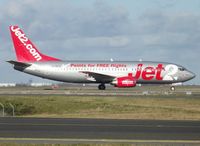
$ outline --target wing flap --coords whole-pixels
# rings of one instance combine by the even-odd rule
[[[88,80],[97,82],[106,83],[112,82],[115,77],[113,76],[103,74],[92,72],[86,71],[82,71],[80,72],[88,75]]]

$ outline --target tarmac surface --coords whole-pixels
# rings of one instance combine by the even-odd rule
[[[0,119],[0,142],[12,142],[12,141],[16,142],[27,143],[31,142],[36,143],[73,143],[77,142],[94,143],[102,142],[133,143],[143,143],[147,142],[154,143],[169,143],[200,144],[200,121],[181,121],[147,120],[119,120],[111,119],[113,120],[105,119],[75,119],[53,118],[11,118],[5,117]]]
[[[141,96],[146,95],[169,95],[173,94],[180,95],[192,95],[190,94],[196,95],[200,95],[200,86],[177,86],[175,91],[171,91],[169,86],[160,86],[156,85],[158,86],[146,86],[131,88],[115,88],[111,86],[108,86],[106,90],[98,90],[96,86],[88,86],[84,87],[76,86],[62,86],[56,89],[53,89],[53,88],[49,86],[45,87],[31,87],[27,86],[23,87],[1,87],[0,90],[0,96],[9,95],[57,95],[78,96],[97,96],[95,95],[102,96],[130,96],[137,95]]]
[[[153,145],[158,144],[195,145],[200,145],[200,121],[180,121],[158,120],[133,120],[101,119],[81,119],[47,118],[18,118],[0,117],[0,143],[4,142],[15,143],[47,143],[54,144],[92,143],[122,143],[151,144]],[[141,88],[138,87],[133,89],[117,89],[108,87],[108,89],[104,91],[97,90],[96,87],[66,87],[53,90],[48,87],[42,88],[22,87],[0,88],[0,96],[9,95],[54,95],[93,96],[116,96],[147,95],[166,95],[170,94],[177,95],[190,95],[200,96],[200,86],[178,87],[176,91],[171,92],[168,87],[163,86],[159,87],[153,87],[145,86]]]

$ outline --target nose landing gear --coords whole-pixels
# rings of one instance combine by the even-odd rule
[[[171,91],[175,91],[175,86],[171,86],[170,89]]]

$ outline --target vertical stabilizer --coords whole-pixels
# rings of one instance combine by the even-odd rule
[[[34,44],[31,41],[23,32],[18,26],[10,26],[10,30],[13,42],[13,43],[15,50],[17,58],[18,61],[23,62],[34,62],[51,61],[59,61],[61,60],[53,57],[52,57],[44,55],[38,51],[38,50]]]

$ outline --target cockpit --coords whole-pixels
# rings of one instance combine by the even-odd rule
[[[177,68],[181,71],[185,71],[187,69],[183,67],[181,67]]]

